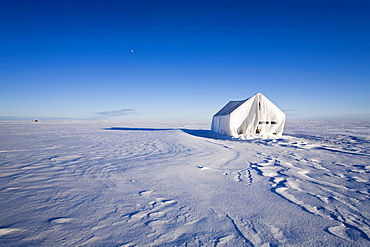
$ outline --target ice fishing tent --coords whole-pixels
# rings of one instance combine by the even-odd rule
[[[248,99],[240,101],[231,101],[227,104],[218,112],[213,116],[211,129],[216,132],[226,135],[236,137],[241,135],[256,134],[267,134],[282,135],[285,123],[285,114],[276,106],[263,95],[258,93]]]

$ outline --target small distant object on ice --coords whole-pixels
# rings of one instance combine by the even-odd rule
[[[33,120],[31,121],[33,122],[39,122],[39,120],[35,119]]]

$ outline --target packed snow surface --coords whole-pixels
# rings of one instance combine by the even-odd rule
[[[209,131],[209,122],[40,122],[0,122],[0,246],[370,246],[370,151],[370,122],[288,122],[283,136],[277,139],[261,136],[251,136],[242,139],[225,137]]]

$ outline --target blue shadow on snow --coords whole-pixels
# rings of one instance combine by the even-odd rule
[[[211,130],[197,129],[187,129],[167,128],[140,128],[120,127],[112,127],[110,128],[104,128],[107,130],[112,130],[131,131],[163,131],[176,130],[180,130],[185,133],[193,136],[206,138],[217,139],[230,139],[230,137],[225,136]]]

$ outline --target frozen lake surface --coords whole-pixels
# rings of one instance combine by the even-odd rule
[[[209,131],[209,122],[103,122],[0,122],[0,246],[345,246],[370,246],[370,122],[288,122],[283,137],[276,139],[261,138],[242,140],[226,138]]]

